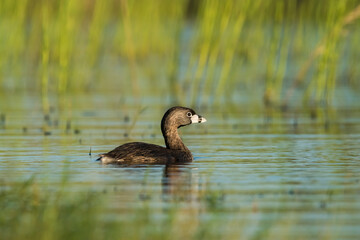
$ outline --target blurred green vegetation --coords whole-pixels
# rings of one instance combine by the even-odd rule
[[[289,185],[280,186],[270,189],[247,188],[242,190],[234,188],[221,189],[209,180],[195,187],[175,174],[169,177],[176,181],[169,184],[166,176],[162,183],[163,191],[162,198],[155,186],[148,183],[145,176],[141,188],[129,190],[129,185],[114,183],[90,185],[84,183],[78,185],[68,180],[76,175],[64,172],[63,181],[57,182],[45,181],[41,174],[26,180],[9,181],[1,178],[0,195],[0,237],[7,240],[28,239],[46,240],[59,239],[205,239],[305,239],[313,238],[320,239],[356,239],[357,214],[348,209],[357,209],[358,189],[354,183],[344,187],[334,186],[313,189],[303,186],[289,190]],[[236,205],[227,199],[241,195],[242,202]],[[338,201],[346,201],[345,207],[338,207]],[[333,206],[326,209],[326,205]]]
[[[322,1],[300,0],[155,0],[151,1],[139,0],[49,0],[29,1],[0,0],[0,94],[35,93],[41,97],[46,119],[50,108],[49,99],[53,96],[62,96],[97,92],[114,94],[141,102],[148,97],[157,97],[188,105],[201,104],[215,105],[225,102],[237,102],[244,92],[261,100],[266,105],[287,106],[301,102],[306,105],[330,104],[336,101],[335,94],[337,89],[345,88],[358,94],[360,86],[360,30],[360,0],[332,0]],[[206,187],[200,194],[193,207],[179,200],[164,204],[163,208],[152,209],[145,198],[138,196],[142,205],[135,208],[120,208],[116,201],[120,194],[115,191],[86,189],[79,192],[67,190],[70,184],[66,181],[53,185],[32,179],[17,183],[0,181],[0,239],[111,239],[115,238],[126,239],[236,239],[254,224],[225,218],[220,211],[224,200],[221,192]],[[269,225],[284,227],[284,239],[291,239],[295,233],[286,230],[297,226],[301,220],[292,217],[291,211],[284,219],[260,220],[261,230],[250,239],[262,239],[269,231]],[[58,107],[68,110],[64,127],[69,132],[71,125],[71,104],[63,98]],[[327,239],[337,239],[336,229],[330,224],[324,231]],[[328,115],[334,115],[333,111],[321,113],[313,111],[310,116],[326,120]],[[142,110],[139,108],[126,132],[130,134]],[[1,113],[0,127],[5,128],[7,115]],[[257,211],[257,204],[237,211]],[[19,97],[16,104],[25,104],[28,99]],[[50,132],[46,123],[44,129],[44,135]],[[327,131],[327,127],[320,129],[321,133]],[[269,235],[268,240],[279,237]],[[232,127],[226,120],[224,125]],[[190,194],[182,192],[185,197]],[[275,209],[276,215],[280,209]]]
[[[259,98],[266,104],[287,105],[302,101],[306,104],[332,103],[335,90],[343,86],[353,89],[359,88],[360,69],[357,65],[360,59],[359,33],[360,0],[330,0],[326,1],[296,0],[226,0],[180,0],[176,1],[158,0],[153,1],[137,0],[103,0],[25,1],[2,0],[0,4],[0,91],[29,91],[39,93],[45,99],[51,94],[102,91],[113,91],[125,96],[140,99],[149,96],[169,97],[178,103],[195,104],[216,104],[224,101],[236,101],[238,95],[245,91],[256,94],[260,90]]]
[[[0,220],[1,239],[13,240],[20,239],[129,239],[216,239],[220,236],[227,236],[235,240],[234,231],[226,232],[217,231],[214,227],[219,217],[219,212],[222,208],[223,196],[219,195],[219,190],[205,189],[201,192],[198,202],[201,206],[201,210],[189,205],[181,205],[185,200],[178,199],[163,201],[159,200],[160,207],[152,208],[149,201],[152,193],[139,193],[136,208],[126,206],[128,203],[117,200],[123,193],[114,188],[104,186],[103,190],[99,189],[75,191],[70,181],[66,180],[59,184],[42,183],[34,177],[17,183],[1,182],[0,195],[0,205],[1,209]],[[222,227],[233,226],[234,222],[227,221]],[[199,213],[203,215],[211,214],[210,218],[201,218]],[[67,179],[71,176],[66,172],[63,178]],[[185,199],[190,197],[188,191]],[[185,192],[190,190],[183,189]]]

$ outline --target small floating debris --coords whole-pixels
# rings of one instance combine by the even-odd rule
[[[325,209],[327,206],[326,202],[322,201],[320,203],[320,207],[321,209]]]
[[[317,113],[315,109],[311,109],[310,112],[310,117],[312,120],[316,120],[317,118]]]
[[[48,136],[52,134],[52,133],[49,126],[48,125],[44,125],[42,128],[42,131],[45,136]]]
[[[50,115],[48,114],[44,114],[44,120],[46,121],[50,121]]]
[[[52,134],[51,131],[44,131],[44,135],[47,136],[51,135]]]
[[[293,123],[294,124],[292,124],[294,129],[297,129],[298,125],[298,123],[297,118],[294,118]]]
[[[328,120],[327,119],[324,123],[324,130],[327,131],[330,129],[330,124]]]
[[[124,122],[129,122],[130,121],[130,117],[126,115],[124,118]]]
[[[81,131],[78,129],[74,129],[74,134],[80,134]]]
[[[27,127],[24,126],[22,129],[23,133],[26,134],[28,130]]]
[[[6,119],[6,115],[3,113],[1,113],[0,116],[0,126],[1,128],[5,128]]]
[[[143,201],[146,201],[151,199],[151,196],[149,194],[145,193],[140,193],[139,195],[139,199]]]
[[[48,126],[52,126],[52,124],[53,124],[51,119],[50,114],[46,113],[48,114],[44,114],[44,120]]]
[[[71,121],[69,120],[67,120],[66,125],[66,133],[70,133],[69,132],[71,129]]]

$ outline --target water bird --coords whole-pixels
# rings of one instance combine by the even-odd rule
[[[141,142],[135,142],[127,143],[117,147],[108,153],[102,154],[100,156],[97,160],[104,164],[165,164],[190,162],[194,159],[189,149],[185,146],[178,133],[178,128],[189,125],[193,123],[203,123],[207,121],[205,118],[195,113],[194,109],[177,106],[167,110],[161,121],[161,129],[165,142],[166,148],[158,145]]]

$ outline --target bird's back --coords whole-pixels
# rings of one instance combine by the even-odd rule
[[[145,143],[141,142],[130,142],[122,145],[107,153],[101,155],[99,159],[102,163],[135,164],[163,164],[181,162],[188,162],[192,161],[192,156],[189,151],[175,150],[165,148],[158,145]]]

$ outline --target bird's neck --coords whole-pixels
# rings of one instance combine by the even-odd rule
[[[176,127],[169,127],[163,126],[162,129],[162,131],[164,138],[166,146],[166,148],[174,150],[190,151],[189,150],[184,144],[181,139],[179,135]]]

